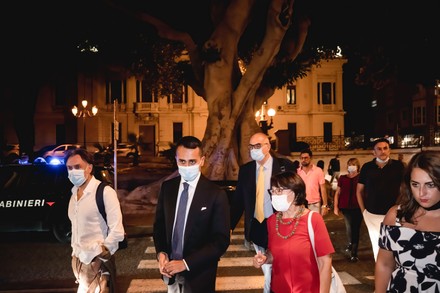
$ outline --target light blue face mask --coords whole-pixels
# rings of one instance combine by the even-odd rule
[[[70,181],[71,181],[73,185],[78,187],[82,185],[86,180],[85,174],[85,170],[81,169],[75,169],[71,170],[68,170],[68,177]]]
[[[262,148],[258,149],[252,149],[250,152],[251,158],[256,161],[260,161],[263,160],[265,156],[262,150]]]
[[[178,169],[179,173],[185,181],[192,181],[197,177],[200,172],[200,165],[196,164],[198,165],[186,166],[178,166]]]

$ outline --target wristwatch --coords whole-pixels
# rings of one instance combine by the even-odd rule
[[[329,206],[325,205],[321,205],[321,208],[327,208]]]

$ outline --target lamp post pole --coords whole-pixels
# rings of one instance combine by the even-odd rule
[[[86,118],[84,114],[83,116],[83,139],[84,147],[86,150]]]
[[[273,127],[273,117],[275,116],[276,112],[275,110],[271,108],[267,110],[266,111],[267,106],[266,101],[262,106],[260,110],[255,114],[255,117],[260,120],[258,120],[258,123],[261,129],[264,134],[268,135],[268,130],[272,129]],[[270,122],[269,124],[266,118],[266,112],[270,118]]]
[[[74,116],[78,118],[83,118],[83,139],[84,147],[86,150],[86,118],[88,117],[92,117],[96,115],[98,111],[98,107],[94,106],[89,110],[87,109],[88,101],[84,99],[81,104],[82,104],[82,110],[79,110],[77,106],[74,106],[71,111]]]

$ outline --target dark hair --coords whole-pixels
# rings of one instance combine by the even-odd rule
[[[312,156],[312,152],[310,148],[309,148],[302,150],[300,153],[300,155],[304,153],[310,154],[309,155],[311,158]]]
[[[375,146],[379,143],[384,142],[388,144],[389,147],[390,145],[390,143],[388,139],[386,138],[379,138],[375,140],[374,139],[372,146],[373,150]]]
[[[94,159],[92,154],[86,150],[82,148],[76,148],[78,149],[69,150],[66,154],[64,158],[64,162],[67,163],[67,160],[71,157],[75,155],[79,155],[83,161],[87,162],[89,164],[93,165],[94,163]]]
[[[322,169],[324,169],[325,164],[323,160],[319,160],[316,165],[317,166],[321,168]]]
[[[400,220],[404,219],[405,221],[410,223],[415,224],[413,217],[415,213],[420,206],[413,196],[411,189],[411,174],[414,168],[419,168],[425,171],[429,175],[437,189],[440,189],[440,152],[436,151],[423,151],[414,155],[409,162],[404,174],[403,181],[401,188],[401,194],[399,199],[399,203],[401,206],[400,210],[397,211],[397,216]]]
[[[287,188],[291,190],[295,193],[294,205],[304,205],[307,207],[308,203],[306,197],[306,188],[305,184],[303,180],[297,173],[291,171],[287,171],[276,174],[271,177],[271,186],[276,187]]]
[[[299,167],[300,166],[300,162],[298,160],[294,160],[293,163],[293,167],[295,171],[296,173],[296,171]]]
[[[188,149],[194,149],[199,148],[201,157],[202,155],[202,142],[197,138],[193,136],[185,136],[181,138],[176,145],[176,149],[180,146],[182,146]]]

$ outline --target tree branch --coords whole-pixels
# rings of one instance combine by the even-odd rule
[[[232,95],[246,97],[243,99],[233,99],[234,102],[232,116],[238,116],[245,104],[246,100],[254,97],[260,85],[265,72],[272,63],[280,48],[281,43],[290,24],[290,20],[293,10],[292,5],[294,1],[290,0],[290,1],[286,12],[286,1],[282,0],[273,0],[269,6],[267,19],[265,36],[259,48],[253,57],[237,89]],[[289,20],[286,24],[286,16]]]
[[[180,42],[184,44],[188,52],[195,78],[193,88],[198,89],[197,93],[204,98],[205,94],[201,89],[203,89],[203,68],[200,56],[199,48],[192,38],[188,33],[179,31],[173,28],[167,24],[163,21],[149,14],[142,12],[138,12],[132,11],[124,7],[118,5],[112,1],[108,1],[109,5],[135,18],[142,22],[147,23],[155,27],[159,36],[164,39]]]
[[[302,17],[298,22],[298,31],[295,35],[292,29],[287,32],[282,45],[281,50],[285,52],[286,58],[282,62],[294,61],[301,51],[306,40],[308,33],[309,27],[311,23],[310,19],[306,17]]]

